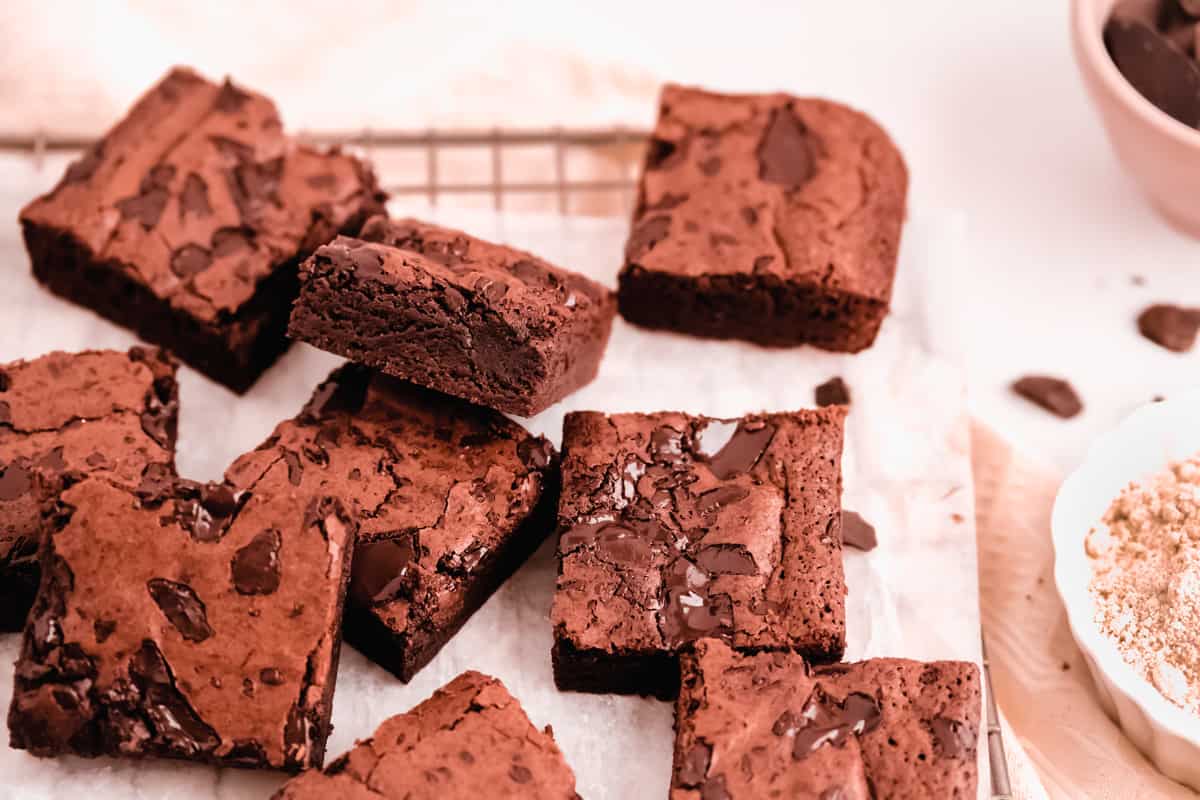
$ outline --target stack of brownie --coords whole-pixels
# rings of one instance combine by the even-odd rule
[[[323,770],[341,637],[407,682],[558,526],[559,575],[552,612],[554,678],[560,689],[678,697],[673,798],[967,796],[974,793],[979,684],[973,664],[885,659],[838,665],[846,646],[840,463],[846,405],[726,419],[671,413],[566,415],[561,455],[504,414],[535,415],[595,378],[617,309],[632,323],[705,336],[857,352],[873,343],[889,305],[908,177],[899,153],[878,125],[839,104],[780,95],[732,96],[668,87],[647,163],[618,293],[529,253],[412,219],[389,220],[371,169],[348,154],[310,149],[284,134],[273,105],[263,96],[175,69],[135,105],[129,115],[20,215],[36,275],[52,290],[134,329],[160,348],[50,355],[0,368],[0,627],[24,632],[9,720],[12,745],[40,756],[155,756],[302,773],[278,797],[575,797],[574,777],[548,730],[539,733],[498,680],[468,671]],[[234,461],[221,482],[200,484],[175,473],[176,356],[232,389],[244,392],[287,346],[289,336],[348,358],[263,444]]]

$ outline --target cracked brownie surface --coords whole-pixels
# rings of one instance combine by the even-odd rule
[[[64,486],[90,475],[101,475],[128,488],[137,485],[145,468],[152,464],[173,470],[178,404],[174,360],[154,348],[134,348],[128,351],[54,352],[33,360],[0,365],[0,631],[20,631],[39,585],[37,550],[41,528],[40,505]]]
[[[243,488],[178,480],[164,464],[147,465],[136,488],[121,486],[105,476],[90,476],[66,489],[46,512],[46,530],[41,546],[42,582],[24,634],[8,721],[12,746],[40,756],[160,756],[228,765],[298,770],[322,765],[338,657],[342,610],[355,526],[336,498],[305,491],[290,481],[287,464],[280,460]]]
[[[264,445],[237,460],[226,473],[232,485],[250,487],[264,471],[282,463],[297,490],[340,497],[357,516],[358,537],[344,630],[348,642],[405,681],[409,680],[551,533],[558,485],[556,457],[549,443],[498,413],[406,383],[358,365],[348,365],[337,370],[316,392],[300,415],[279,425]]]
[[[574,775],[555,743],[550,729],[536,730],[517,701],[498,680],[471,670],[459,676],[412,710],[384,721],[371,738],[360,742],[322,772],[309,772],[291,780],[274,796],[276,800],[303,800],[335,797],[350,800],[455,800],[462,798],[529,798],[539,800],[577,800]]]
[[[782,94],[730,95],[670,85],[662,90],[659,119],[649,145],[620,280],[619,297],[621,315],[635,324],[713,337],[745,339],[769,345],[812,344],[835,351],[859,351],[871,345],[889,308],[906,200],[908,174],[902,157],[884,130],[865,115],[834,102]]]
[[[301,268],[301,291],[290,322],[292,336],[395,376],[493,408],[526,417],[537,413],[594,379],[607,343],[616,306],[612,292],[588,278],[553,265],[529,253],[409,219],[393,221],[377,216],[366,223],[359,239],[342,237],[319,249]]]
[[[167,347],[191,365],[235,389],[244,390],[286,348],[285,325],[296,293],[296,267],[301,259],[340,232],[355,232],[369,214],[381,210],[383,197],[370,170],[360,161],[336,151],[320,152],[286,137],[273,102],[231,83],[215,84],[188,70],[177,67],[140,98],[123,120],[69,168],[53,191],[29,204],[19,215],[36,276],[52,290],[138,332],[145,339]]]
[[[682,686],[676,706],[676,736],[671,800],[737,800],[770,797],[852,800],[874,798],[975,798],[981,695],[978,667],[973,663],[956,661],[925,662],[886,658],[810,668],[799,655],[779,652],[738,653],[720,641],[703,641],[681,659]]]
[[[833,407],[812,411],[756,415],[727,420],[675,413],[606,415],[595,412],[570,412],[564,421],[562,497],[559,510],[559,574],[552,612],[555,637],[553,657],[556,683],[564,689],[673,696],[678,687],[677,654],[702,638],[719,638],[741,648],[797,650],[820,662],[839,659],[845,646],[844,581],[841,554],[841,457],[845,409]]]

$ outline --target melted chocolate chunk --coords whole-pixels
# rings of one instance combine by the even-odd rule
[[[208,269],[212,263],[212,257],[209,251],[202,247],[192,244],[188,244],[173,252],[170,263],[171,271],[182,279],[187,279]]]
[[[699,785],[706,778],[711,761],[712,747],[705,742],[698,740],[687,752],[676,774],[677,782],[686,787],[693,788]]]
[[[163,502],[175,483],[176,479],[174,472],[168,464],[158,463],[152,463],[145,468],[135,492],[145,505],[155,506]]]
[[[149,722],[154,738],[162,741],[177,752],[191,756],[215,749],[221,740],[214,730],[199,717],[175,684],[175,677],[157,645],[152,640],[145,640],[138,651],[129,659],[128,668],[129,674],[140,693],[140,709]],[[123,738],[132,738],[127,730]]]
[[[518,456],[524,464],[532,469],[543,469],[549,465],[553,458],[553,448],[549,442],[542,437],[525,439],[518,444],[517,449]]]
[[[816,387],[815,392],[815,401],[818,407],[823,407],[833,405],[850,405],[851,399],[849,388],[841,377],[835,377]]]
[[[933,736],[935,747],[939,755],[949,758],[973,757],[978,737],[978,733],[969,726],[957,720],[937,716],[928,721]]]
[[[738,423],[735,431],[725,444],[714,454],[709,457],[709,464],[713,473],[718,479],[726,480],[738,474],[747,472],[756,464],[769,445],[775,433],[774,426],[765,422],[743,422]]]
[[[207,182],[195,172],[190,172],[185,180],[180,197],[180,214],[185,215],[192,215],[202,217],[212,216],[213,211],[209,199]]]
[[[253,249],[253,232],[247,229],[232,227],[225,227],[215,231],[211,239],[211,253],[214,258],[224,258],[235,254]]]
[[[169,198],[169,185],[175,174],[175,167],[168,165],[159,165],[152,168],[147,176],[142,179],[137,195],[117,201],[116,206],[124,219],[135,219],[148,231],[157,225]]]
[[[1188,308],[1166,304],[1155,304],[1142,311],[1137,319],[1138,329],[1144,337],[1169,350],[1180,353],[1189,352],[1195,344],[1200,327],[1200,308]]]
[[[182,482],[190,488],[191,499],[176,502],[176,521],[198,541],[217,541],[222,537],[246,498],[246,493],[236,491],[226,484],[211,483],[202,485],[189,482]]]
[[[212,636],[213,632],[208,623],[205,605],[190,586],[161,578],[155,578],[148,582],[147,587],[150,594],[168,620],[186,640],[193,642],[201,642]]]
[[[416,566],[417,550],[415,535],[407,535],[359,545],[355,551],[350,591],[355,600],[365,606],[375,606],[392,602],[402,595],[406,589],[409,573]]]
[[[682,160],[683,153],[675,142],[659,138],[651,138],[648,144],[645,166],[646,170],[656,170],[671,166]]]
[[[88,150],[84,155],[70,164],[67,169],[59,186],[89,182],[99,165],[103,162],[104,154],[103,142],[99,142]]]
[[[796,189],[811,180],[816,170],[817,153],[812,139],[804,123],[789,106],[773,111],[757,153],[760,179],[766,182],[785,185],[790,189]]]
[[[1064,380],[1049,376],[1035,376],[1022,377],[1012,385],[1013,391],[1046,410],[1064,419],[1071,418],[1079,414],[1083,409],[1083,403],[1071,384]]]
[[[279,530],[269,529],[256,534],[250,543],[238,550],[233,559],[231,569],[234,586],[241,595],[267,595],[276,591],[279,587],[281,576],[280,552],[282,540]]]
[[[662,215],[649,218],[642,222],[632,231],[626,246],[625,257],[627,261],[633,262],[653,249],[658,243],[666,238],[670,230],[671,220],[669,216]]]
[[[879,725],[882,717],[880,706],[875,698],[859,692],[849,693],[842,702],[828,696],[821,687],[817,684],[799,715],[792,752],[794,760],[803,760],[824,745],[843,747],[851,735],[858,736],[873,730]]]
[[[0,472],[0,501],[13,501],[29,493],[33,487],[33,473],[20,463],[11,463]]]
[[[843,510],[841,525],[843,544],[864,551],[873,550],[877,545],[876,529],[855,511]]]
[[[732,601],[728,594],[709,594],[710,575],[701,568],[686,559],[681,558],[676,560],[664,575],[666,598],[660,623],[663,639],[668,648],[675,649],[686,643],[702,637],[727,637],[732,634],[733,618]]]

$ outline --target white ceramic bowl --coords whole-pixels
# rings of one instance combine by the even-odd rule
[[[1129,738],[1165,775],[1200,790],[1200,719],[1169,702],[1155,687],[1125,662],[1112,641],[1103,635],[1094,620],[1094,611],[1088,588],[1093,569],[1083,547],[1087,532],[1100,523],[1110,503],[1131,482],[1144,480],[1165,469],[1169,461],[1184,459],[1200,451],[1200,389],[1140,408],[1115,429],[1094,443],[1082,465],[1064,481],[1057,495],[1051,522],[1055,559],[1055,581],[1067,613],[1069,625],[1088,666],[1107,713],[1119,724]]]

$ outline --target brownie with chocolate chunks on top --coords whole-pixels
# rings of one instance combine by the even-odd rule
[[[619,283],[620,314],[634,324],[708,337],[741,339],[771,346],[810,344],[833,351],[857,352],[871,346],[889,309],[906,202],[908,177],[904,159],[885,131],[866,115],[831,101],[778,94],[734,95],[668,85],[662,90],[659,119],[649,144]]]
[[[144,339],[167,348],[191,366],[237,391],[244,391],[287,348],[286,324],[297,290],[297,264],[315,249],[340,233],[355,233],[368,216],[381,210],[384,198],[369,167],[350,155],[310,148],[285,135],[274,104],[268,98],[230,83],[216,84],[187,69],[175,68],[136,102],[126,116],[67,170],[56,187],[21,210],[20,220],[35,276],[52,291],[138,333]]]
[[[559,574],[552,611],[554,676],[560,689],[673,697],[678,688],[677,654],[701,638],[721,638],[740,648],[796,650],[819,662],[839,659],[846,643],[841,533],[841,460],[845,408],[833,406],[820,410],[752,415],[730,421],[679,413],[633,414],[569,413],[564,421],[562,497],[559,512]]]
[[[322,765],[339,654],[342,611],[354,540],[354,521],[336,498],[306,493],[290,481],[286,462],[280,461],[266,470],[244,491],[225,484],[200,484],[178,479],[162,464],[148,464],[137,487],[127,488],[102,475],[90,476],[64,490],[45,510],[40,556],[43,575],[15,668],[15,689],[8,716],[11,746],[44,757],[61,755],[177,758],[220,765],[297,771]]]
[[[395,376],[508,413],[527,417],[538,413],[594,379],[608,340],[617,302],[610,290],[581,275],[559,268],[527,252],[474,238],[462,232],[409,219],[392,221],[379,216],[368,221],[358,239],[342,237],[321,248],[301,267],[301,292],[288,328],[293,337]]]
[[[136,486],[144,469],[151,464],[173,471],[178,405],[175,361],[158,349],[136,347],[126,351],[54,352],[36,359],[0,365],[0,632],[20,632],[36,593],[40,574],[36,560],[41,527],[40,505],[63,487],[90,475],[102,475],[125,486]]]
[[[385,720],[371,738],[361,741],[322,772],[313,770],[291,780],[274,795],[274,800],[321,800],[334,797],[346,800],[474,800],[478,798],[517,798],[535,800],[578,800],[573,773],[556,744],[551,729],[536,730],[517,701],[499,680],[470,670],[454,679],[412,710]]]
[[[671,800],[742,800],[775,796],[810,800],[888,798],[975,798],[981,695],[978,666],[964,661],[925,662],[889,658],[811,668],[800,655],[782,652],[740,653],[717,641],[703,641],[681,658],[682,686],[676,705],[676,735]]]
[[[558,463],[550,444],[499,413],[386,376],[359,365],[346,365],[333,373],[296,418],[280,424],[260,448],[239,458],[225,474],[234,486],[249,486],[276,463],[285,463],[290,481],[303,491],[340,497],[356,516],[359,528],[345,619],[345,640],[405,682],[411,679],[553,531],[558,489]]]

